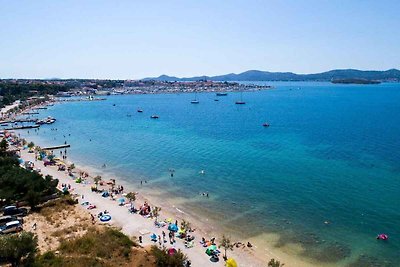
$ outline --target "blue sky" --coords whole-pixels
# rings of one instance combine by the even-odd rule
[[[244,1],[225,0],[178,1],[174,0],[146,1],[80,1],[56,1],[52,0],[12,1],[0,0],[0,78],[109,78],[132,79],[165,74],[178,76],[215,75],[254,69],[273,71],[291,71],[299,73],[311,73],[340,68],[379,69],[400,68],[400,1],[345,0],[341,1],[309,0]]]

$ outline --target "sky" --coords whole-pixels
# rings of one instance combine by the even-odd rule
[[[239,73],[247,70],[288,71],[299,73],[316,73],[333,69],[354,68],[365,70],[383,70],[400,67],[400,0],[286,0],[242,0],[203,0],[199,1],[181,0],[126,1],[38,0],[24,1],[0,0],[0,78],[72,78],[137,79],[164,74],[181,77],[201,75],[217,75],[229,73]]]

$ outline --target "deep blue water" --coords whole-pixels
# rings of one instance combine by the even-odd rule
[[[400,84],[363,85],[334,85],[327,83],[271,83],[277,87],[272,90],[242,93],[247,105],[240,106],[234,104],[240,95],[232,93],[216,102],[213,93],[197,94],[200,104],[189,104],[194,95],[187,94],[110,96],[107,101],[79,102],[56,105],[41,112],[40,117],[51,115],[58,119],[56,124],[42,127],[37,135],[31,131],[29,136],[41,144],[60,144],[65,140],[72,145],[69,156],[83,164],[98,168],[106,162],[108,171],[136,184],[146,176],[153,188],[163,189],[166,194],[186,198],[184,206],[208,211],[217,216],[220,223],[248,236],[257,236],[264,232],[280,233],[279,246],[291,242],[301,243],[305,249],[304,255],[340,265],[369,266],[399,266],[400,258],[400,115]],[[374,237],[379,233],[387,233],[390,237],[389,242],[379,242]],[[199,196],[199,192],[210,192],[210,199]],[[174,178],[169,177],[168,168],[176,169]],[[159,114],[160,120],[150,120],[150,114]],[[261,126],[266,120],[270,123],[269,129]],[[145,113],[136,113],[138,107],[143,109]],[[198,174],[200,170],[206,170],[205,175]]]

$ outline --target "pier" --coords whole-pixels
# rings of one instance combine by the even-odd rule
[[[41,149],[43,150],[54,150],[58,149],[69,148],[70,146],[69,144],[66,144],[57,146],[45,147]]]
[[[24,112],[21,114],[26,115],[36,115],[40,113],[38,112]]]
[[[6,130],[18,130],[27,129],[38,128],[41,126],[39,125],[33,125],[29,126],[20,126],[9,128],[4,129]]]

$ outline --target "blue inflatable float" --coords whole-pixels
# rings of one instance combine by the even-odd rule
[[[111,220],[111,216],[107,214],[106,215],[102,215],[100,218],[100,221],[104,222],[109,221]]]

